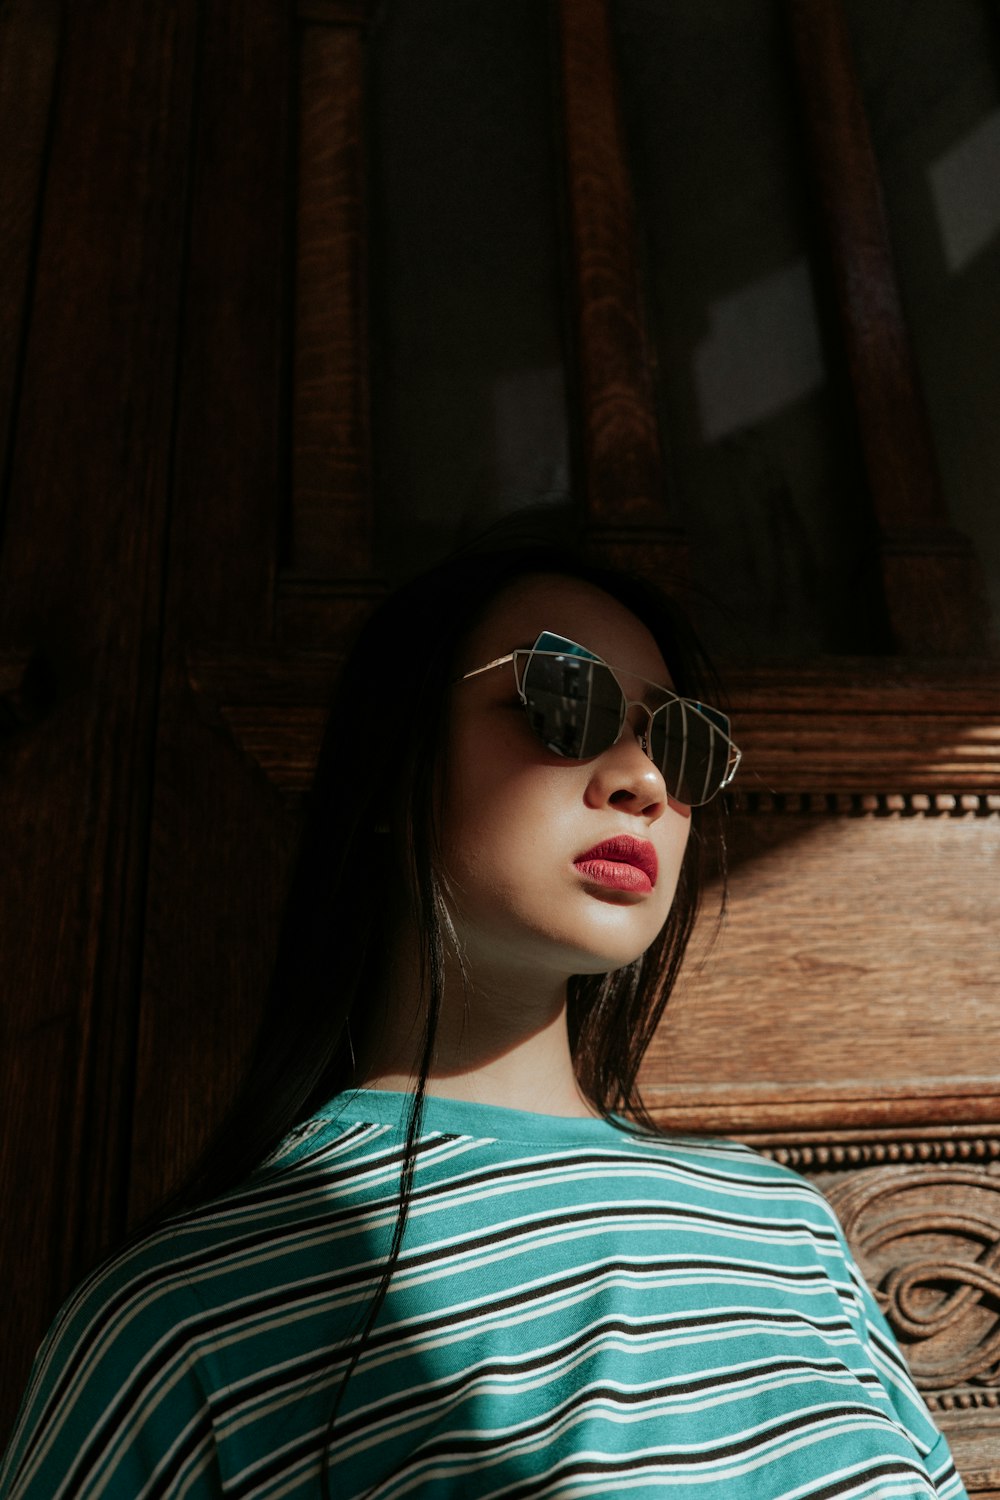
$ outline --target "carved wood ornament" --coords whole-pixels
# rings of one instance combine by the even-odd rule
[[[981,1387],[995,1405],[1000,1396],[1000,1175],[996,1171],[956,1166],[878,1170],[856,1174],[826,1190],[865,1268],[885,1313],[907,1351],[912,1371],[925,1387],[950,1387],[962,1381]]]
[[[818,1179],[849,1237],[856,1256],[931,1408],[941,1414],[949,1431],[957,1463],[968,1485],[1000,1484],[1000,1460],[995,1425],[1000,1402],[1000,1168],[995,1161],[987,1168],[957,1165],[885,1167],[843,1175],[839,1180]]]

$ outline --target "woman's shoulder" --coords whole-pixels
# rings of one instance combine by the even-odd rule
[[[733,1138],[706,1134],[688,1134],[665,1130],[651,1131],[626,1125],[623,1130],[637,1145],[701,1168],[738,1179],[784,1189],[796,1195],[803,1193],[811,1197],[822,1197],[818,1189],[808,1179],[767,1152]]]
[[[187,1304],[190,1298],[176,1226],[171,1222],[127,1241],[125,1245],[110,1252],[75,1288],[63,1302],[52,1323],[41,1351],[58,1344],[97,1344],[112,1328],[127,1341],[133,1337],[139,1346],[146,1347],[153,1319],[160,1318],[165,1325],[176,1326],[180,1304]]]
[[[30,1379],[0,1472],[0,1494],[33,1497],[61,1493],[70,1453],[75,1477],[81,1483],[112,1446],[119,1444],[138,1411],[171,1406],[168,1393],[198,1381],[189,1352],[200,1312],[179,1262],[175,1235],[168,1226],[137,1239],[111,1255],[79,1283],[59,1308],[36,1354]],[[131,1482],[123,1469],[122,1484]]]
[[[621,1132],[630,1140],[632,1150],[671,1164],[674,1169],[725,1192],[740,1193],[756,1203],[762,1213],[770,1206],[781,1213],[793,1208],[827,1224],[832,1222],[839,1227],[834,1211],[818,1186],[796,1171],[765,1152],[737,1140],[715,1136],[629,1130]]]
[[[150,1455],[171,1452],[179,1432],[201,1453],[199,1471],[210,1490],[214,1460],[207,1415],[218,1392],[230,1384],[226,1329],[246,1298],[263,1295],[275,1279],[274,1261],[297,1260],[287,1253],[309,1243],[306,1220],[317,1215],[313,1181],[295,1170],[266,1168],[229,1192],[169,1217],[109,1254],[63,1301],[38,1350],[0,1473],[0,1495],[45,1500],[57,1493],[87,1494],[97,1475],[114,1474],[110,1495],[139,1493],[149,1474]]]

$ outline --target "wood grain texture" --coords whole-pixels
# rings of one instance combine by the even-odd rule
[[[935,1166],[895,1165],[817,1180],[839,1216],[862,1270],[902,1348],[917,1383],[950,1440],[957,1466],[968,1486],[980,1489],[1000,1482],[1000,1169],[943,1163]]]
[[[881,534],[882,579],[893,633],[900,650],[917,654],[951,654],[986,650],[988,626],[981,572],[970,543],[950,526],[941,493],[916,364],[902,309],[878,173],[841,0],[785,0],[813,186],[819,204],[873,508]]]
[[[299,46],[299,136],[293,430],[291,566],[296,573],[320,576],[349,576],[371,572],[374,521],[370,488],[369,415],[363,115],[364,52],[360,29],[308,23],[302,27]]]
[[[736,685],[731,704],[735,735],[744,755],[734,788],[742,795],[825,791],[826,795],[883,791],[894,794],[981,793],[1000,792],[1000,670],[991,662],[843,658],[798,666],[750,669],[732,666],[724,675]]]
[[[935,1391],[965,1384],[988,1405],[1000,1405],[1000,1174],[983,1167],[944,1165],[879,1167],[826,1185],[826,1194],[862,1258],[864,1271],[923,1388]]]
[[[0,1082],[7,1120],[0,1174],[3,1202],[31,1205],[3,1246],[3,1285],[17,1288],[0,1354],[4,1402],[15,1400],[42,1330],[78,1273],[123,1222],[136,989],[142,944],[142,895],[158,659],[156,631],[161,605],[189,132],[197,30],[196,5],[106,0],[96,7],[67,7],[40,231],[36,248],[0,567],[0,647],[27,651],[44,664],[51,687],[46,711],[3,737],[0,812],[4,835],[5,909],[0,970],[4,995]]]
[[[639,275],[634,210],[606,0],[562,0],[558,6],[565,141],[566,190],[576,317],[576,354],[583,435],[584,485],[588,517],[595,526],[609,526],[620,534],[637,527],[652,528],[666,546],[674,529],[664,503],[664,482],[652,376],[653,356],[647,333]]]
[[[163,647],[150,826],[141,1001],[135,1070],[135,1123],[131,1150],[130,1218],[143,1214],[191,1160],[231,1100],[252,1035],[263,992],[293,827],[226,737],[207,725],[193,702],[184,658],[189,642],[208,639],[232,649],[268,639],[273,623],[276,546],[286,440],[282,425],[290,314],[287,295],[293,122],[290,104],[292,23],[283,0],[220,0],[205,12],[197,135],[193,138],[188,287],[181,332],[167,586],[160,629]]]
[[[0,10],[0,159],[4,163],[0,179],[0,367],[0,475],[5,472],[24,333],[27,325],[30,267],[45,187],[45,150],[51,122],[53,92],[61,28],[62,0],[9,0]]]
[[[1000,1019],[995,1002],[1000,855],[1000,814],[977,816],[973,811],[957,817],[852,816],[807,812],[794,816],[734,814],[730,837],[730,901],[724,926],[713,946],[710,913],[643,1068],[647,1096],[663,1120],[698,1119],[706,1128],[744,1131],[797,1122],[800,1128],[1000,1120]]]
[[[284,570],[280,575],[275,607],[274,636],[283,646],[313,649],[320,641],[335,650],[351,639],[376,604],[387,592],[387,583],[383,577],[326,578],[299,575]]]
[[[270,647],[252,649],[190,648],[187,654],[188,678],[197,711],[205,722],[223,731],[258,775],[292,807],[311,784],[326,720],[331,690],[343,658],[341,652]]]

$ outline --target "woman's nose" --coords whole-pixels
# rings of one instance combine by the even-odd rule
[[[667,806],[667,795],[663,775],[647,753],[651,714],[641,704],[631,705],[619,739],[595,760],[586,795],[588,805],[596,807],[612,805],[620,809],[652,820],[662,815]]]

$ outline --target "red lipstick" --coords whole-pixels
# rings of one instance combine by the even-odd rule
[[[576,869],[590,881],[612,888],[647,894],[655,885],[658,869],[657,857],[653,843],[627,835],[620,835],[604,841],[576,858],[573,862]]]

